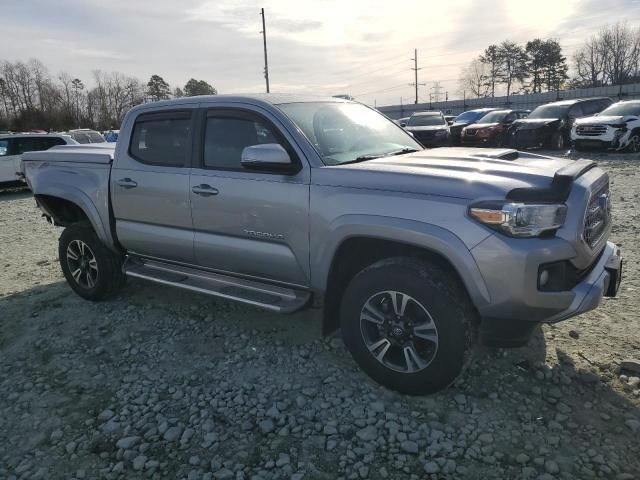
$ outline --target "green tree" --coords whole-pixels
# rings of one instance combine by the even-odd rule
[[[157,101],[164,100],[169,98],[171,92],[169,84],[160,76],[153,74],[147,84],[147,94],[152,100]]]
[[[500,67],[498,75],[499,81],[506,86],[506,93],[507,97],[511,94],[512,86],[518,82],[523,82],[527,75],[528,70],[527,63],[528,57],[523,47],[512,41],[506,40],[498,47],[497,53],[500,63]]]
[[[174,90],[173,94],[174,98],[180,98],[185,96],[183,91],[181,88],[177,87]]]
[[[192,78],[184,85],[184,95],[188,97],[200,95],[217,95],[217,90],[212,86],[203,80],[197,80]]]
[[[491,44],[479,58],[480,62],[487,66],[486,73],[486,84],[491,95],[491,97],[495,97],[495,88],[497,83],[499,83],[500,73],[501,75],[502,60],[500,56],[499,47]]]

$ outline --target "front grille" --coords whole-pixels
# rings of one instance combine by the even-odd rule
[[[435,131],[420,131],[418,132],[414,132],[414,134],[418,139],[423,140],[429,140],[434,138],[435,136]]]
[[[576,134],[582,136],[599,136],[605,134],[608,128],[604,125],[578,125],[576,128]]]
[[[611,207],[609,195],[609,185],[607,181],[605,184],[592,193],[585,215],[583,237],[586,244],[592,249],[596,247],[600,242],[605,234],[611,220]]]

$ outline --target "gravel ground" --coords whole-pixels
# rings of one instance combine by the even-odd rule
[[[640,230],[640,159],[611,155],[601,157],[599,163],[611,173],[615,222],[612,239],[624,245],[626,274],[618,299],[605,299],[599,310],[539,331],[528,347],[514,350],[479,349],[467,372],[448,390],[428,397],[406,397],[375,385],[357,368],[338,338],[321,339],[319,320],[304,314],[280,317],[239,305],[132,280],[126,291],[110,302],[94,304],[78,298],[65,284],[57,262],[57,229],[44,222],[28,192],[0,193],[0,416],[0,478],[67,479],[74,478],[303,479],[369,478],[534,479],[640,478],[640,372],[624,368],[624,360],[640,358],[639,280]]]

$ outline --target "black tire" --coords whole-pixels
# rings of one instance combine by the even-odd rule
[[[92,301],[100,301],[116,293],[125,283],[126,277],[122,270],[123,257],[107,248],[99,239],[91,227],[85,224],[78,223],[66,227],[59,239],[59,259],[64,276],[71,287],[79,296]],[[73,256],[79,256],[77,260],[73,260]],[[83,270],[77,275],[78,270]],[[84,254],[80,253],[82,249]]]
[[[372,379],[389,388],[406,394],[419,395],[435,392],[451,384],[461,372],[469,359],[476,341],[477,331],[476,313],[465,292],[448,269],[429,262],[413,258],[398,257],[381,260],[358,273],[350,282],[342,299],[340,315],[342,333],[345,344],[357,363]],[[378,302],[378,295],[388,294],[389,290],[411,297],[407,303],[407,317],[422,315],[421,307],[425,310],[435,328],[434,332],[437,339],[435,346],[417,337],[417,328],[410,323],[402,334],[413,338],[405,340],[415,346],[413,351],[422,353],[423,366],[411,373],[407,367],[403,372],[378,360],[367,345],[373,346],[370,336],[371,328],[375,331],[389,329],[388,323],[398,320],[394,314],[384,316],[394,317],[383,325],[373,324],[360,319],[367,302]],[[404,339],[398,339],[396,330],[392,327],[386,341],[395,343],[390,346],[383,345],[385,362],[392,363],[393,358],[404,358],[405,366],[409,366]],[[383,313],[385,300],[381,297],[377,313]],[[419,341],[423,348],[419,349]]]
[[[552,135],[550,142],[550,148],[553,149],[558,150],[562,150],[566,148],[566,143],[564,135],[560,132],[557,132]]]
[[[627,147],[625,148],[625,152],[634,153],[639,153],[640,151],[640,132],[634,132],[629,139],[629,141]]]

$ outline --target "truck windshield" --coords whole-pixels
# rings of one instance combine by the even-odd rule
[[[400,152],[424,149],[409,134],[386,117],[372,109],[357,103],[327,102],[303,102],[277,105],[302,131],[317,151],[326,165],[334,165],[375,158]]]
[[[446,124],[443,116],[439,115],[412,115],[409,119],[406,126],[442,126]]]
[[[597,115],[599,116],[640,116],[640,102],[624,102],[620,103],[614,104],[604,110]]]

